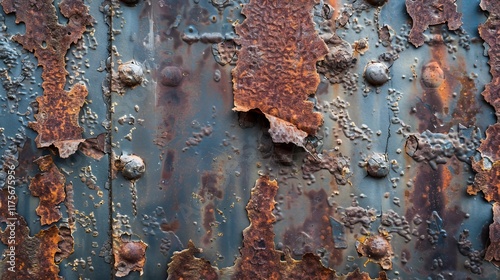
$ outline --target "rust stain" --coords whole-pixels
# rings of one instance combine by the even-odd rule
[[[273,226],[276,218],[272,212],[276,203],[274,199],[278,189],[278,185],[276,181],[272,181],[265,177],[259,178],[251,192],[251,197],[246,207],[250,224],[243,232],[243,245],[240,251],[241,257],[236,261],[235,266],[237,271],[235,275],[237,279],[278,279],[281,277],[280,268],[281,264],[280,253],[275,250]]]
[[[335,209],[329,206],[328,201],[328,194],[322,189],[318,191],[311,190],[306,193],[310,201],[310,207],[308,211],[311,215],[305,219],[303,225],[298,228],[289,228],[284,234],[283,242],[285,247],[294,248],[291,253],[293,257],[300,257],[306,253],[311,253],[323,250],[329,253],[329,265],[330,267],[341,264],[344,259],[343,250],[335,248],[335,244],[332,235],[332,228],[330,222],[330,218],[334,213]]]
[[[299,147],[304,145],[304,140],[307,135],[315,135],[319,126],[323,123],[322,114],[313,111],[313,103],[306,100],[308,96],[315,93],[320,81],[319,76],[316,71],[316,62],[324,57],[328,52],[328,48],[315,31],[312,19],[312,11],[314,6],[319,1],[311,0],[302,0],[293,2],[273,0],[259,1],[253,0],[243,8],[242,13],[247,17],[243,23],[235,27],[237,33],[240,37],[235,41],[241,46],[236,67],[233,71],[234,110],[244,112],[256,109],[260,110],[270,121],[270,131],[274,142],[296,143]]]
[[[492,162],[500,162],[500,123],[497,122],[496,124],[489,126],[486,132],[486,139],[483,140],[478,150],[480,151],[483,158],[488,158]]]
[[[276,219],[273,213],[276,202],[273,198],[277,195],[278,186],[277,181],[271,180],[266,175],[257,180],[255,186],[251,192],[251,197],[246,207],[250,224],[243,232],[243,245],[240,251],[241,256],[236,260],[234,266],[221,269],[211,266],[210,262],[204,259],[195,257],[194,255],[203,252],[190,241],[187,249],[174,253],[168,269],[168,279],[219,279],[219,277],[226,279],[367,279],[371,279],[367,273],[362,273],[358,270],[343,276],[339,276],[332,270],[323,265],[319,257],[311,253],[307,253],[302,256],[302,260],[295,260],[288,251],[283,252],[275,249],[274,236],[274,224]],[[317,233],[323,235],[332,234],[331,230],[326,229]],[[385,272],[379,273],[379,279],[387,279]],[[329,220],[327,215],[322,215],[321,219]]]
[[[220,181],[224,178],[223,177],[222,173],[211,172],[205,171],[201,178],[201,187],[198,194],[205,200],[211,200],[215,198],[222,199],[223,195],[223,192],[220,185]]]
[[[29,188],[33,196],[40,198],[39,206],[37,207],[36,212],[40,217],[40,221],[41,225],[49,225],[60,220],[62,216],[62,214],[57,206],[64,201],[66,196],[65,189],[65,183],[66,179],[54,163],[51,155],[46,155],[35,160],[39,167],[42,173],[36,175],[31,181]]]
[[[5,256],[0,262],[0,278],[5,280],[14,279],[25,279],[29,280],[46,279],[63,279],[58,274],[60,269],[54,262],[55,256],[59,249],[57,244],[62,240],[58,228],[54,225],[46,229],[42,230],[33,237],[29,235],[30,230],[25,219],[14,211],[9,206],[10,201],[17,205],[17,196],[12,201],[6,188],[0,191],[0,223],[7,223],[5,230],[0,230],[0,239],[7,247],[4,252]],[[10,238],[14,232],[15,239]],[[13,270],[8,268],[14,267]]]
[[[352,173],[350,169],[350,158],[337,153],[333,150],[330,150],[314,156],[310,154],[305,157],[303,161],[302,168],[303,175],[304,179],[309,179],[314,182],[315,180],[313,173],[314,173],[323,169],[328,170],[335,178],[337,185],[345,185],[349,182],[348,180]]]
[[[205,244],[209,244],[213,235],[212,226],[214,226],[215,220],[216,222],[215,213],[215,206],[213,202],[210,202],[202,208],[203,210],[203,226],[206,232],[204,236],[203,243]]]
[[[459,229],[459,226],[466,215],[459,207],[447,204],[448,199],[446,190],[450,188],[450,174],[447,166],[437,166],[435,169],[428,165],[422,165],[419,168],[412,191],[409,195],[405,216],[407,220],[414,220],[418,216],[427,221],[427,225],[423,226],[418,224],[413,234],[425,237],[424,239],[418,239],[414,245],[416,250],[422,252],[432,252],[434,258],[445,256],[447,260],[442,269],[457,270],[456,240],[453,238],[444,238],[445,235],[450,236],[455,236]],[[425,258],[424,262],[431,267],[434,260],[433,258]],[[440,224],[444,222],[444,227]]]
[[[500,202],[500,161],[494,162],[490,168],[485,168],[485,159],[481,159],[481,160],[477,162],[473,160],[472,165],[473,168],[476,173],[474,181],[472,185],[467,187],[467,193],[471,195],[476,195],[480,191],[482,191],[486,200]]]
[[[34,115],[36,120],[28,125],[39,133],[35,140],[38,148],[47,147],[53,145],[58,148],[61,157],[67,158],[77,150],[79,143],[83,142],[82,135],[82,129],[78,124],[78,115],[88,93],[85,85],[80,83],[76,84],[68,91],[64,90],[67,75],[65,57],[70,46],[78,41],[86,30],[86,26],[92,25],[93,19],[89,14],[89,10],[82,0],[63,0],[59,5],[59,9],[62,15],[68,19],[67,24],[63,25],[58,22],[56,10],[52,0],[42,0],[34,2],[29,0],[6,0],[1,3],[6,14],[16,13],[16,23],[24,22],[26,29],[25,35],[16,34],[13,39],[19,43],[27,50],[34,53],[38,60],[38,64],[44,68],[42,72],[44,95],[37,98],[38,106],[38,113]]]
[[[483,24],[479,26],[479,33],[481,37],[489,46],[488,53],[489,57],[490,71],[492,78],[491,82],[485,86],[485,90],[482,93],[486,101],[492,105],[495,109],[497,119],[497,123],[489,127],[486,132],[486,139],[483,140],[478,150],[483,158],[478,161],[472,160],[472,166],[476,174],[473,184],[466,189],[469,194],[476,194],[480,191],[482,191],[487,201],[496,201],[493,205],[493,222],[490,226],[489,239],[490,237],[490,244],[487,249],[485,259],[498,264],[500,261],[500,248],[499,244],[500,228],[499,223],[500,209],[499,205],[500,197],[500,158],[499,153],[500,133],[500,110],[500,81],[499,72],[500,60],[499,37],[500,23],[499,19],[500,15],[500,7],[496,1],[492,0],[481,0],[480,7],[489,13],[487,21]]]
[[[462,24],[461,18],[462,14],[457,12],[456,0],[406,0],[406,4],[407,10],[413,21],[413,25],[410,33],[409,40],[412,44],[418,47],[424,44],[425,37],[422,33],[431,25],[435,25],[447,22],[449,30],[457,30]]]
[[[169,149],[166,153],[162,168],[162,172],[161,176],[162,180],[168,181],[172,178],[174,170],[174,162],[176,158],[176,151],[172,149]]]
[[[174,232],[179,229],[180,225],[180,222],[177,220],[174,221],[169,223],[164,223],[160,224],[160,226],[161,230],[166,232],[170,231],[174,231]]]
[[[144,267],[146,260],[146,250],[148,245],[142,241],[125,240],[123,234],[121,237],[115,236],[114,235],[113,242],[114,268],[116,272],[115,275],[119,277],[127,276],[131,271],[138,271],[142,276]]]
[[[489,13],[489,17],[485,23],[479,26],[479,33],[481,37],[489,46],[488,52],[490,68],[490,72],[492,76],[492,80],[485,88],[482,94],[487,102],[489,102],[496,110],[497,119],[500,119],[500,78],[499,74],[500,70],[499,68],[500,60],[500,46],[499,42],[500,28],[500,20],[498,19],[500,15],[500,7],[497,1],[493,0],[482,0],[480,4],[481,8]]]
[[[188,244],[188,248],[184,250],[178,252],[174,252],[172,260],[168,265],[168,276],[167,280],[188,279],[198,279],[202,278],[208,280],[212,280],[219,279],[218,272],[218,268],[211,266],[210,262],[204,259],[195,257],[195,254],[198,254],[202,252],[202,249],[196,248],[193,242],[190,240]]]
[[[496,262],[498,265],[500,262],[500,202],[493,203],[493,223],[490,225],[489,230],[490,245],[488,247],[486,251],[485,259],[491,262]]]
[[[340,277],[339,279],[346,280],[372,280],[368,273],[364,272],[360,272],[359,268],[354,271],[350,273],[344,277]],[[379,273],[379,277],[374,279],[385,280],[389,279],[385,271],[380,271]]]

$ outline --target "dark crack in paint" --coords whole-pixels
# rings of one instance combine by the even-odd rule
[[[27,50],[34,53],[38,61],[38,65],[43,67],[42,73],[44,94],[37,98],[38,106],[38,111],[35,115],[36,122],[28,123],[30,127],[39,133],[35,140],[38,148],[47,147],[54,145],[59,151],[59,155],[64,158],[68,157],[78,149],[78,145],[82,142],[82,129],[78,124],[78,115],[88,93],[86,86],[81,83],[76,84],[68,91],[64,90],[67,74],[65,56],[68,49],[80,39],[88,26],[92,25],[93,21],[88,9],[83,0],[62,0],[59,5],[59,11],[68,20],[65,25],[59,24],[55,6],[52,0],[42,0],[34,2],[29,0],[6,0],[1,3],[6,14],[16,13],[16,23],[24,23],[26,28],[25,35],[16,34],[13,39],[19,43]]]
[[[313,103],[306,100],[308,96],[315,93],[320,80],[316,70],[316,62],[321,59],[328,53],[328,48],[315,31],[312,15],[313,6],[320,1],[312,0],[304,0],[291,2],[274,0],[258,1],[252,0],[243,8],[242,13],[247,17],[242,24],[235,26],[236,32],[240,37],[234,41],[242,46],[238,56],[237,66],[233,70],[234,111],[245,112],[256,109],[264,113],[270,123],[270,132],[274,142],[285,143],[293,143],[299,146],[304,146],[304,141],[307,135],[315,135],[319,127],[323,123],[322,114],[313,111]]]

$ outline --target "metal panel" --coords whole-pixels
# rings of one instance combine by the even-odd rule
[[[300,0],[288,1],[268,0],[54,1],[4,1],[0,59],[2,84],[0,150],[2,157],[0,207],[5,257],[1,264],[2,279],[52,279],[58,274],[67,279],[259,279],[372,279],[498,279],[498,213],[498,173],[496,32],[498,8],[494,1],[410,0]],[[20,221],[15,229],[15,265],[9,264],[9,217],[21,221],[23,216],[29,229],[29,237]],[[9,214],[8,202],[17,200],[17,213]],[[68,76],[55,69],[65,61]],[[9,186],[15,185],[15,197],[8,196]],[[67,52],[63,47],[65,39],[73,42]],[[79,129],[71,119],[78,112]],[[86,7],[93,21],[85,22]],[[75,100],[81,92],[82,109]],[[19,38],[28,38],[35,48]],[[50,102],[37,98],[43,94]]]

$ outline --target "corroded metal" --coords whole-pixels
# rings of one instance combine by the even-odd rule
[[[34,270],[45,278],[86,279],[103,278],[204,279],[498,279],[498,206],[499,192],[497,54],[498,6],[495,1],[450,1],[322,0],[265,1],[233,0],[97,1],[57,0],[51,1],[3,1],[5,14],[0,17],[0,163],[1,206],[18,203],[0,216],[3,258],[0,263],[3,279],[23,278]],[[10,218],[16,218],[15,276],[9,272]],[[54,127],[43,126],[46,110],[52,114]],[[72,126],[67,133],[60,129],[64,123]],[[37,253],[26,256],[20,249]]]
[[[423,1],[413,0],[406,0],[407,11],[413,20],[413,25],[409,37],[409,41],[417,47],[418,47],[424,44],[425,37],[422,33],[431,25],[435,25],[447,22],[449,30],[457,30],[462,24],[462,14],[457,11],[456,0],[427,0]]]
[[[125,240],[126,236],[116,236],[113,240],[114,268],[116,272],[115,275],[121,277],[128,275],[131,271],[138,271],[142,276],[143,272],[143,267],[145,263],[146,259],[146,254],[147,244],[142,241]]]
[[[248,18],[244,22],[236,27],[236,33],[241,36],[235,40],[241,47],[238,56],[238,63],[232,72],[233,76],[234,102],[235,106],[233,110],[245,112],[257,109],[266,115],[270,123],[270,132],[274,142],[285,143],[294,143],[300,146],[304,146],[307,135],[315,135],[322,122],[322,116],[318,113],[312,112],[313,103],[306,100],[308,96],[314,93],[319,83],[319,78],[314,65],[327,54],[327,48],[325,44],[316,34],[311,16],[311,10],[318,1],[310,0],[286,2],[270,0],[262,2],[250,1],[241,12]]]
[[[30,127],[39,133],[36,139],[37,147],[41,148],[53,145],[59,150],[59,155],[64,158],[72,154],[78,149],[78,145],[82,142],[82,129],[78,123],[78,114],[88,94],[86,86],[80,83],[76,84],[68,91],[64,90],[67,74],[65,56],[68,49],[80,39],[88,26],[92,25],[93,19],[87,7],[82,0],[68,0],[60,2],[59,9],[62,15],[68,19],[68,23],[62,26],[58,21],[55,6],[49,1],[37,1],[36,5],[28,1],[7,1],[1,2],[6,13],[16,13],[16,23],[25,23],[27,33],[15,35],[13,39],[22,45],[27,50],[34,53],[38,60],[38,65],[43,67],[43,83],[44,95],[37,98],[38,108],[35,122],[30,123]]]
[[[58,208],[58,205],[65,200],[66,194],[64,189],[65,187],[66,179],[54,163],[52,158],[50,155],[39,158],[35,161],[38,165],[42,173],[36,175],[31,181],[29,188],[33,196],[40,198],[40,203],[35,212],[40,216],[40,223],[43,225],[49,225],[60,220],[62,216],[62,214]]]

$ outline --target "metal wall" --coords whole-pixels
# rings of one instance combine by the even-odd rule
[[[499,5],[493,0],[289,0],[157,0],[119,0],[3,1],[0,36],[0,132],[1,238],[4,257],[0,265],[2,279],[167,279],[495,279],[499,278],[498,201],[498,106],[497,45]]]

